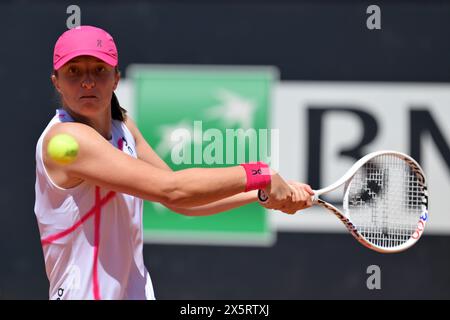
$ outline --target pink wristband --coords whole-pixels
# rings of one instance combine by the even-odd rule
[[[240,165],[246,170],[247,181],[246,185],[245,192],[252,190],[263,189],[271,182],[271,176],[269,167],[266,163],[262,162],[257,162],[253,163],[246,163]]]

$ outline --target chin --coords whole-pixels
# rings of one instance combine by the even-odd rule
[[[108,106],[102,106],[98,103],[87,101],[78,105],[76,109],[74,111],[82,116],[87,117],[95,116],[102,112],[108,108]]]

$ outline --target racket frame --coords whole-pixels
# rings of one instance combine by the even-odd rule
[[[325,188],[314,190],[314,195],[312,196],[313,204],[318,205],[326,209],[336,215],[354,237],[358,241],[365,246],[380,253],[394,253],[404,251],[413,245],[418,241],[422,234],[429,217],[428,212],[428,195],[425,175],[421,167],[413,158],[406,154],[397,151],[387,150],[382,150],[370,153],[360,159],[338,180],[334,183]],[[395,156],[406,162],[410,167],[419,177],[421,181],[419,181],[424,190],[424,200],[422,206],[422,212],[418,220],[417,227],[411,238],[401,245],[395,247],[389,248],[379,246],[370,242],[362,235],[351,220],[346,203],[345,199],[348,195],[346,191],[343,203],[344,212],[342,212],[336,207],[320,198],[321,195],[328,193],[336,189],[349,182],[359,169],[372,159],[382,155],[390,155]]]

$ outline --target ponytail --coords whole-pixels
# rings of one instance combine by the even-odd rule
[[[111,114],[113,119],[121,121],[125,121],[126,117],[126,109],[125,109],[121,107],[117,98],[117,97],[114,92],[113,92],[111,100]]]

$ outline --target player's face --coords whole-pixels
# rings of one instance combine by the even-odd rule
[[[101,60],[90,56],[80,56],[71,60],[64,65],[57,71],[57,75],[52,76],[52,80],[56,88],[61,95],[65,106],[69,108],[76,113],[85,117],[91,117],[99,114],[110,108],[112,93],[116,88],[120,77],[115,68],[107,64]]]

